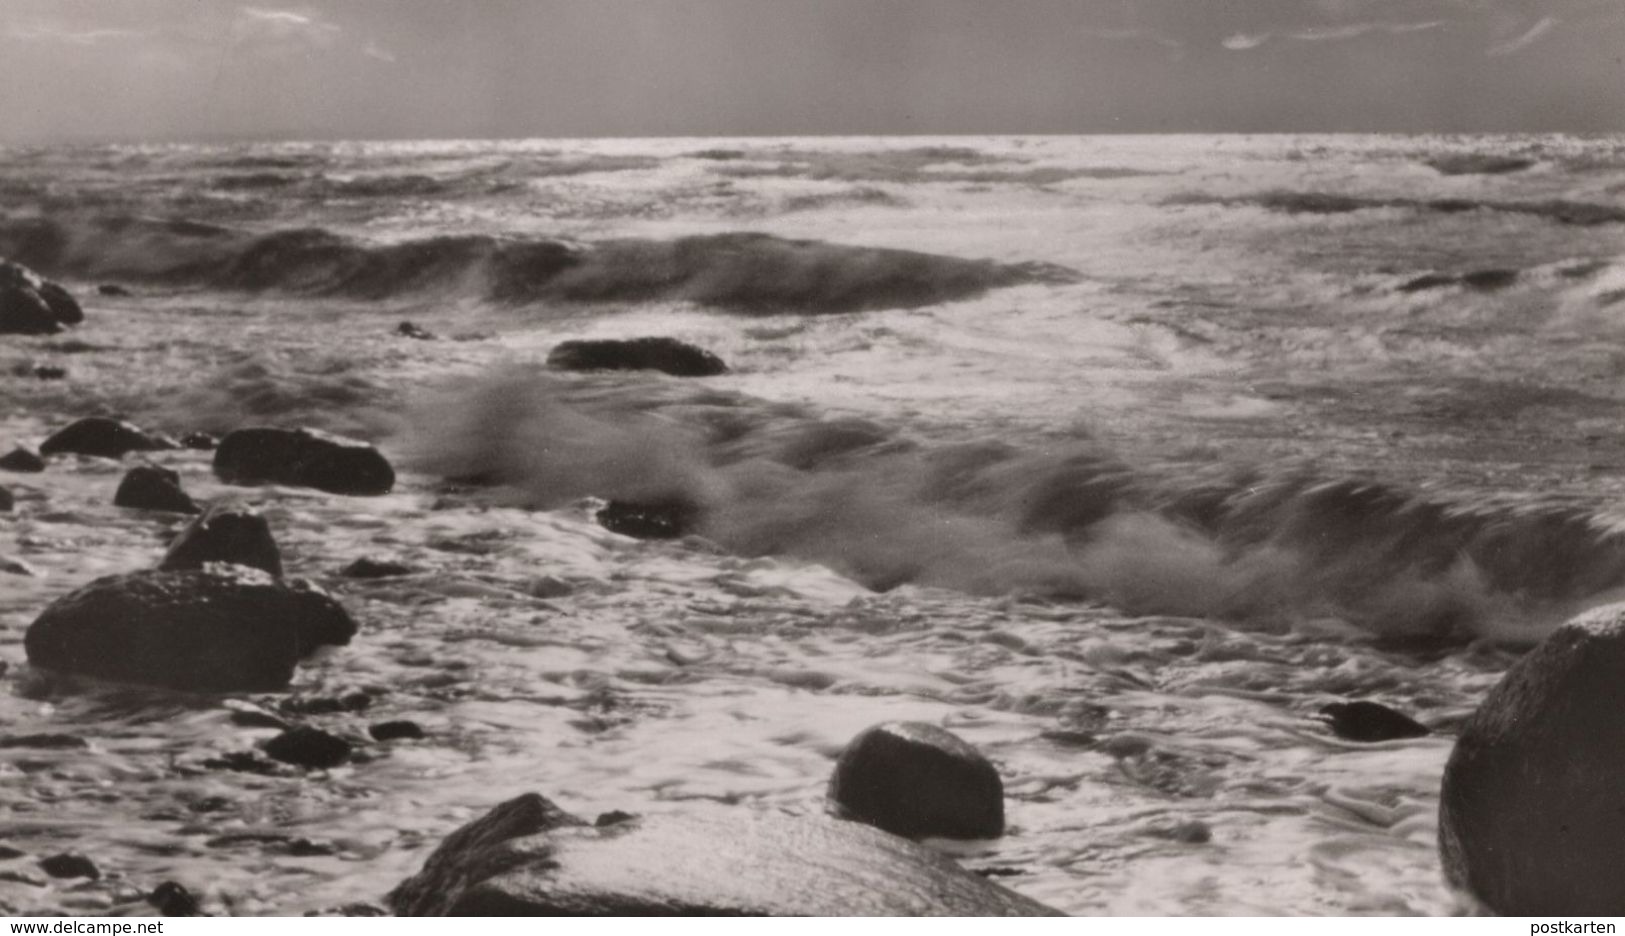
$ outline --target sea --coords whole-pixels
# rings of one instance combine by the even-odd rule
[[[835,756],[865,726],[902,719],[943,725],[987,754],[1004,780],[1009,832],[995,841],[933,843],[999,883],[1075,915],[1455,914],[1472,910],[1442,882],[1436,840],[1439,778],[1458,726],[1517,656],[1574,613],[1624,597],[1625,136],[1166,135],[337,142],[0,148],[0,254],[60,281],[85,305],[85,323],[55,337],[0,337],[0,447],[33,446],[78,416],[113,415],[173,435],[264,425],[315,427],[375,442],[400,472],[394,493],[373,498],[220,483],[204,450],[54,459],[44,474],[0,474],[18,503],[0,522],[0,553],[23,568],[0,576],[0,856],[0,913],[152,914],[143,894],[179,881],[213,914],[360,913],[420,866],[440,837],[504,799],[535,790],[581,815],[727,809],[820,813]],[[47,604],[94,579],[153,566],[187,517],[112,506],[121,473],[141,458],[176,471],[194,498],[244,500],[269,518],[288,571],[332,590],[361,624],[356,640],[302,666],[288,693],[189,696],[70,679],[28,667],[22,636]],[[562,371],[546,362],[561,341],[668,336],[715,352],[729,367],[721,376]],[[313,772],[247,757],[275,732],[265,714],[355,739],[349,764]],[[1423,738],[1363,744],[1335,737],[1319,709],[1353,699],[1390,705],[1433,729]],[[683,505],[695,519],[679,539],[634,540],[595,521],[607,501]],[[49,879],[33,862],[69,850],[93,859],[100,879]],[[338,574],[359,557],[404,563],[410,575],[365,581]],[[426,737],[376,743],[367,726],[405,718]]]

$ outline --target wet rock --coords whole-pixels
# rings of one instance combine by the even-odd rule
[[[58,431],[41,444],[39,450],[42,456],[71,453],[118,459],[131,452],[160,450],[167,447],[164,441],[126,422],[104,417],[89,417],[77,421]]]
[[[1411,293],[1440,288],[1454,285],[1458,281],[1456,277],[1448,275],[1435,273],[1429,273],[1409,280],[1397,287],[1398,292]]]
[[[127,288],[117,284],[100,284],[97,288],[98,295],[109,297],[129,297],[133,295]]]
[[[1378,703],[1361,700],[1328,704],[1319,709],[1319,714],[1336,736],[1346,740],[1369,743],[1426,736],[1431,733],[1429,729],[1403,713]]]
[[[98,881],[101,877],[101,872],[91,859],[81,854],[73,852],[65,852],[41,860],[38,865],[46,874],[56,878],[70,878],[83,877]]]
[[[393,487],[396,475],[388,462],[372,445],[310,429],[249,428],[231,432],[220,443],[213,462],[214,471],[224,482],[243,485],[270,484],[309,487],[331,493],[364,496],[388,494]]]
[[[145,899],[152,906],[163,916],[196,916],[201,914],[200,903],[183,885],[173,881],[165,881],[157,886]]]
[[[1519,278],[1520,272],[1515,269],[1487,269],[1464,274],[1460,279],[1462,284],[1473,289],[1483,291],[1496,291],[1512,285]]]
[[[26,852],[4,844],[0,842],[0,860],[10,860],[27,856]]]
[[[59,333],[62,327],[43,298],[34,290],[22,287],[0,285],[0,334],[42,335]]]
[[[920,722],[891,722],[868,728],[853,739],[840,756],[828,788],[828,799],[843,818],[853,819],[908,838],[939,837],[965,839],[998,837],[1004,833],[1003,785],[995,768],[971,745],[940,727]]]
[[[400,915],[740,915],[795,916],[1053,915],[1055,911],[975,875],[934,851],[866,826],[818,817],[797,817],[739,809],[704,809],[691,814],[651,816],[595,829],[536,794],[528,794],[505,803],[448,836],[419,872],[391,892],[390,904]]]
[[[690,344],[667,337],[645,337],[627,340],[575,340],[562,342],[553,349],[547,360],[547,365],[558,370],[577,371],[610,370],[652,370],[674,376],[687,377],[713,376],[728,372],[725,363],[715,354]]]
[[[340,571],[340,575],[349,578],[372,579],[404,576],[413,574],[416,570],[399,562],[362,558],[356,560]]]
[[[45,303],[56,320],[62,324],[75,325],[82,323],[84,319],[84,314],[79,303],[68,291],[55,282],[43,281],[38,288],[37,293]]]
[[[75,735],[47,733],[15,736],[0,736],[0,749],[17,748],[56,750],[85,749],[89,744],[83,739]]]
[[[67,369],[61,366],[36,364],[25,362],[14,366],[11,370],[11,374],[18,377],[32,378],[44,381],[61,380],[67,378]]]
[[[615,825],[634,820],[636,815],[619,810],[612,810],[596,816],[593,825],[599,828]]]
[[[1147,829],[1146,834],[1159,838],[1184,844],[1206,844],[1212,840],[1212,829],[1207,823],[1197,820],[1192,820],[1168,825],[1156,825]]]
[[[182,447],[194,450],[214,450],[218,445],[218,440],[212,434],[205,432],[192,432],[184,435],[179,441]]]
[[[197,569],[211,562],[233,563],[261,570],[275,577],[281,577],[283,569],[279,550],[266,520],[257,510],[241,504],[222,502],[214,505],[200,517],[189,524],[174,539],[158,567],[163,570]]]
[[[25,577],[38,577],[40,572],[27,563],[9,556],[0,555],[0,573]]]
[[[286,687],[297,663],[323,646],[348,644],[357,625],[334,599],[306,581],[279,582],[259,571],[237,566],[216,565],[207,570],[146,571],[100,578],[50,604],[29,627],[24,641],[28,660],[40,668],[194,692],[269,691]]]
[[[644,502],[611,501],[596,513],[598,524],[613,532],[638,539],[655,540],[679,538],[694,530],[700,518],[699,507],[687,501],[676,499]]]
[[[326,769],[338,766],[348,760],[353,747],[349,742],[314,727],[300,726],[288,730],[267,742],[263,748],[266,755],[275,760],[297,766],[318,769]]]
[[[36,473],[43,472],[46,466],[44,461],[37,455],[21,447],[17,447],[0,458],[0,470],[18,473]]]
[[[425,738],[425,733],[421,726],[409,720],[396,720],[371,725],[368,730],[371,737],[375,740],[381,742],[393,740],[413,740]]]
[[[1625,604],[1613,604],[1588,611],[1554,631],[1544,642],[1515,662],[1463,726],[1443,774],[1439,827],[1440,849],[1447,881],[1470,892],[1496,914],[1524,916],[1613,916],[1625,914],[1625,895],[1618,869],[1625,860],[1625,810],[1621,809],[1620,777],[1625,776],[1625,721],[1618,716],[1625,697]]]
[[[131,469],[123,478],[114,496],[114,505],[127,508],[153,510],[192,514],[200,513],[200,507],[181,489],[179,475],[172,470],[150,465],[142,465]]]
[[[416,340],[430,341],[436,340],[436,336],[409,321],[402,321],[397,327],[394,334]]]
[[[0,512],[10,512],[14,509],[15,503],[15,499],[10,489],[0,485]]]

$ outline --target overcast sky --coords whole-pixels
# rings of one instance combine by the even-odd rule
[[[0,0],[0,142],[117,139],[516,137],[528,136],[1291,131],[1625,131],[1625,0],[323,0],[245,4],[212,0]]]

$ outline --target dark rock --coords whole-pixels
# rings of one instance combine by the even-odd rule
[[[41,380],[60,380],[67,378],[67,372],[66,368],[60,366],[46,365],[37,365],[32,370],[33,376]]]
[[[698,506],[680,498],[646,502],[611,501],[595,515],[600,525],[613,532],[638,539],[674,539],[686,535],[696,527],[701,515]]]
[[[1471,893],[1496,914],[1523,916],[1617,916],[1625,913],[1625,895],[1618,869],[1625,860],[1625,809],[1621,808],[1620,778],[1625,775],[1625,720],[1619,718],[1625,692],[1625,603],[1590,610],[1557,629],[1544,642],[1515,662],[1463,726],[1443,774],[1439,827],[1440,849],[1447,881]]]
[[[26,852],[4,844],[0,842],[0,860],[10,860],[27,856]]]
[[[939,837],[965,839],[998,837],[1004,832],[1003,786],[997,771],[974,747],[940,727],[920,722],[891,722],[865,729],[850,742],[838,760],[827,794],[839,815],[910,838]]]
[[[159,450],[165,447],[163,441],[126,422],[103,417],[90,417],[81,419],[58,431],[41,444],[39,450],[42,456],[72,453],[118,459],[131,452]]]
[[[345,645],[356,632],[355,622],[331,596],[305,581],[282,583],[255,569],[220,565],[204,571],[145,571],[101,578],[51,603],[30,626],[24,640],[28,660],[37,667],[108,679],[192,691],[270,691],[286,687],[298,662],[325,645]]]
[[[198,505],[181,489],[179,475],[174,471],[157,466],[143,465],[131,469],[124,477],[115,494],[114,505],[120,507],[194,514],[201,513]]]
[[[653,370],[678,377],[698,377],[719,375],[728,372],[725,363],[713,353],[678,340],[664,337],[645,337],[628,340],[575,340],[562,342],[550,353],[546,363],[552,368],[573,371],[614,370]]]
[[[615,825],[634,820],[636,815],[619,810],[612,810],[596,816],[593,825],[599,828]]]
[[[374,724],[368,728],[369,734],[375,740],[380,742],[394,740],[410,740],[421,739],[425,737],[425,733],[421,726],[414,722],[407,720],[396,720]]]
[[[34,734],[18,736],[0,736],[0,749],[11,748],[22,748],[56,750],[83,749],[88,747],[87,741],[77,736],[66,734]]]
[[[416,570],[401,563],[390,561],[379,561],[368,558],[362,558],[356,560],[341,570],[340,575],[349,578],[371,579],[403,576],[413,574]]]
[[[1520,272],[1515,269],[1489,269],[1470,272],[1461,277],[1462,284],[1476,290],[1485,291],[1494,291],[1505,288],[1513,284],[1519,278]]]
[[[740,809],[707,809],[688,815],[653,816],[592,828],[534,793],[507,802],[448,836],[419,873],[398,886],[388,899],[398,914],[412,916],[461,915],[739,915],[794,916],[1055,915],[1051,909],[968,872],[943,855],[869,827],[818,817],[798,817]]]
[[[1398,292],[1411,293],[1445,287],[1458,283],[1457,277],[1435,273],[1429,273],[1409,280],[1397,287]]]
[[[21,447],[16,447],[10,452],[0,457],[0,470],[4,470],[17,473],[36,473],[43,472],[46,466],[44,461],[37,455]]]
[[[0,286],[0,334],[46,335],[60,332],[62,327],[43,298],[33,289],[11,286]]]
[[[436,336],[409,321],[401,321],[394,334],[412,339],[428,341],[436,340]]]
[[[1185,844],[1206,844],[1212,840],[1212,829],[1207,823],[1197,820],[1193,820],[1169,825],[1152,826],[1146,833],[1154,837]]]
[[[185,435],[179,440],[182,447],[195,450],[213,450],[218,446],[218,440],[212,435],[205,432],[192,432]]]
[[[174,539],[159,566],[163,570],[197,569],[210,562],[233,563],[261,570],[275,577],[283,575],[280,552],[265,518],[253,508],[241,504],[222,502],[214,505],[200,517],[189,524]]]
[[[1367,743],[1421,737],[1431,734],[1430,730],[1405,714],[1378,703],[1362,701],[1332,703],[1322,707],[1318,712],[1336,736],[1346,740]]]
[[[0,512],[10,512],[14,509],[15,501],[14,496],[8,488],[0,485]]]
[[[220,443],[213,462],[215,473],[226,483],[251,485],[265,483],[309,487],[332,493],[363,496],[388,494],[393,487],[396,475],[388,462],[372,445],[309,429],[250,428],[231,432]]]
[[[0,573],[29,577],[37,577],[39,573],[35,568],[20,560],[0,554]]]
[[[98,881],[101,877],[100,869],[87,857],[73,852],[66,852],[43,859],[39,863],[39,867],[49,875],[56,878],[68,878],[85,877]]]
[[[66,325],[76,325],[83,322],[84,314],[80,305],[68,291],[56,283],[47,281],[41,284],[37,291],[39,296],[46,304],[57,321]]]
[[[98,294],[109,297],[129,297],[133,295],[127,288],[116,284],[100,284],[97,288]]]
[[[275,760],[301,767],[321,769],[336,767],[348,760],[353,746],[344,740],[319,729],[307,726],[300,726],[288,730],[267,742],[264,746],[265,754]]]
[[[173,881],[162,882],[146,897],[146,901],[158,911],[160,915],[181,917],[200,915],[201,910],[197,899],[183,886]]]

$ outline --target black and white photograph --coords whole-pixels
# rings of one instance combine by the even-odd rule
[[[527,916],[1603,917],[1625,914],[1625,93],[1624,0],[0,0],[0,915],[9,918]]]

